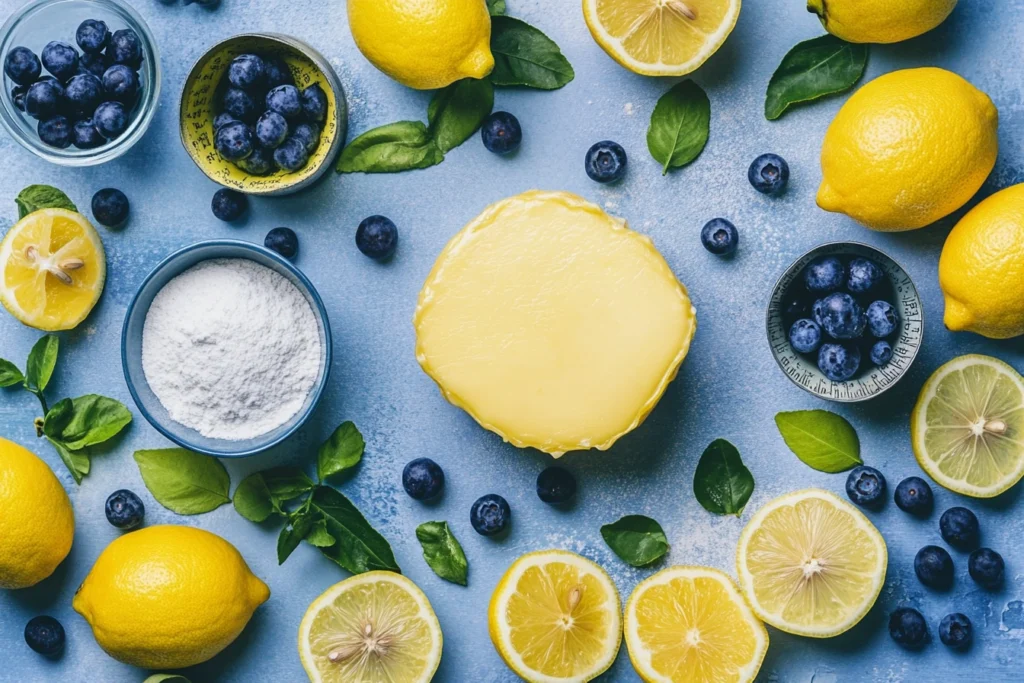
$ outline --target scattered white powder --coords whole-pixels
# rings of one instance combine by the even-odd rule
[[[143,367],[148,383],[173,420],[210,438],[245,440],[265,434],[287,422],[301,409],[319,373],[322,352],[317,322],[306,298],[289,280],[273,270],[247,259],[218,259],[201,262],[168,282],[154,298],[146,318],[143,334]]]

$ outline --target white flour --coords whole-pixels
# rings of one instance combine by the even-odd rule
[[[293,284],[277,272],[246,259],[221,259],[201,262],[168,282],[154,299],[146,317],[143,334],[143,367],[148,383],[173,420],[210,438],[245,440],[265,434],[285,423],[301,409],[319,373],[322,352],[317,323],[308,301]]]

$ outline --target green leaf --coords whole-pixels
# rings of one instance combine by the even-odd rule
[[[765,103],[765,117],[770,120],[778,119],[791,106],[799,103],[812,101],[827,95],[843,92],[853,87],[863,74],[868,60],[869,47],[865,44],[851,44],[827,33],[820,37],[799,43],[788,52],[772,76],[768,85]]]
[[[428,107],[429,132],[442,152],[446,153],[462,144],[478,130],[493,108],[494,100],[494,88],[490,81],[467,78],[456,82],[436,92]]]
[[[315,486],[315,482],[300,469],[296,467],[289,467],[285,466],[264,471],[260,473],[272,498],[277,502],[281,503],[295,499],[312,490]]]
[[[468,562],[461,546],[449,528],[447,522],[435,522],[424,522],[416,528],[416,535],[422,547],[424,558],[428,565],[441,579],[464,586],[467,585]]]
[[[698,502],[708,511],[719,515],[732,514],[740,516],[754,489],[755,483],[753,477],[742,461],[739,451],[727,440],[717,439],[706,448],[699,461],[694,476],[693,489]]]
[[[336,540],[327,529],[326,520],[321,518],[316,521],[310,530],[305,539],[309,543],[316,547],[322,548],[329,547],[335,544]]]
[[[45,436],[57,451],[60,457],[72,475],[77,484],[81,484],[82,480],[89,472],[91,468],[91,463],[88,455],[83,452],[74,452],[68,449],[63,443],[49,436]]]
[[[487,0],[488,12],[493,16],[501,16],[505,14],[507,10],[506,5],[506,0]]]
[[[316,522],[314,515],[308,512],[304,512],[297,515],[282,529],[278,537],[277,550],[279,565],[283,564],[308,534]]]
[[[360,462],[365,448],[365,443],[361,434],[351,421],[346,421],[339,426],[327,441],[322,444],[318,452],[317,473],[319,480],[323,481],[332,476],[352,468]]]
[[[359,136],[345,147],[338,160],[337,171],[341,173],[363,172],[368,173],[391,173],[426,168],[441,163],[444,159],[444,153],[435,142],[424,124],[419,121],[403,121],[373,129]]]
[[[647,135],[647,142],[650,153],[663,167],[663,174],[667,174],[670,168],[678,168],[690,163],[699,156],[708,141],[710,126],[710,102],[705,92],[693,80],[686,80],[676,85],[660,98],[653,112]]]
[[[57,438],[69,449],[73,451],[81,450],[89,446],[105,442],[123,430],[132,420],[132,415],[125,406],[116,400],[92,394],[73,399],[70,419],[62,414],[62,425],[59,431],[53,430],[50,436]]]
[[[36,342],[30,352],[27,361],[26,380],[27,386],[41,392],[46,388],[52,376],[57,361],[59,346],[59,339],[54,335],[45,335]]]
[[[848,470],[862,463],[858,436],[855,430],[849,422],[840,416],[824,410],[809,410],[805,411],[781,412],[774,417],[779,430],[788,447],[806,464],[814,469],[829,473],[836,473]]]
[[[23,189],[16,198],[19,211],[19,220],[31,213],[45,208],[60,208],[78,212],[77,206],[59,189],[46,185],[32,185]]]
[[[169,674],[160,673],[156,674],[153,674],[146,678],[143,683],[190,683],[189,679],[179,674]]]
[[[667,553],[669,549],[669,544],[662,528],[658,522],[648,517],[640,515],[630,515],[622,518],[616,522],[602,526],[600,531],[606,543],[623,561],[635,567],[643,567],[652,563]]]
[[[46,435],[56,439],[61,439],[64,431],[74,415],[74,405],[71,399],[66,398],[59,401],[51,407],[44,417],[43,427],[43,431]]]
[[[496,63],[489,79],[497,86],[522,86],[545,90],[556,90],[574,80],[575,74],[572,66],[562,54],[557,44],[539,30],[520,20],[505,16],[493,16],[492,21],[491,50]]]
[[[259,523],[264,521],[277,511],[270,492],[262,474],[258,472],[248,476],[236,487],[232,500],[235,510],[243,517],[253,522]]]
[[[167,509],[182,515],[194,515],[211,511],[230,501],[229,495],[230,479],[225,467],[215,458],[180,448],[135,451],[134,456],[145,484],[156,500]]]
[[[330,487],[318,486],[312,494],[311,508],[323,515],[327,530],[336,541],[332,546],[320,548],[323,554],[353,574],[374,570],[400,571],[390,546],[386,539],[370,525],[360,512],[344,495]]]
[[[25,378],[19,368],[9,361],[0,358],[0,388],[6,388],[24,382]]]

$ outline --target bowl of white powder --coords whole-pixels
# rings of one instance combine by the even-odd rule
[[[184,448],[218,457],[241,457],[261,452],[288,438],[312,414],[327,382],[331,361],[331,333],[327,315],[316,289],[298,269],[274,252],[250,243],[232,240],[201,242],[181,249],[163,260],[148,276],[129,307],[122,330],[122,363],[127,385],[141,413],[161,433]]]

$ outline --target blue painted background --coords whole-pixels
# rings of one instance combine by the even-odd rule
[[[650,571],[626,567],[604,546],[597,528],[627,513],[644,513],[661,521],[672,543],[669,563],[712,565],[734,574],[734,545],[745,519],[711,517],[695,501],[690,487],[697,457],[712,439],[723,436],[736,443],[758,483],[748,510],[788,490],[817,485],[842,493],[845,476],[812,472],[787,451],[772,422],[777,410],[828,407],[846,416],[859,430],[865,461],[883,470],[891,484],[917,473],[908,438],[909,414],[921,384],[934,369],[957,354],[990,353],[1024,370],[1021,340],[999,343],[945,332],[935,266],[952,219],[916,233],[883,236],[815,207],[820,141],[843,96],[794,111],[775,123],[761,115],[767,80],[788,48],[823,31],[799,0],[746,0],[735,33],[695,76],[712,101],[712,134],[706,150],[693,165],[664,177],[644,145],[649,112],[672,81],[639,77],[618,67],[590,39],[577,0],[509,0],[509,12],[540,27],[557,41],[576,69],[576,81],[554,93],[500,90],[496,106],[516,113],[526,130],[522,151],[508,159],[493,156],[474,138],[436,168],[391,176],[333,176],[298,197],[254,200],[250,216],[241,227],[218,223],[208,208],[215,186],[196,170],[177,141],[177,94],[191,64],[212,43],[245,30],[276,30],[307,40],[330,58],[348,90],[353,134],[394,120],[424,118],[429,94],[406,90],[373,69],[356,50],[348,30],[344,2],[315,0],[225,0],[219,9],[136,0],[163,52],[164,88],[161,107],[146,138],[125,157],[96,169],[74,170],[48,165],[0,135],[0,231],[16,220],[15,194],[28,183],[60,186],[82,207],[103,186],[121,187],[133,201],[131,223],[121,231],[103,230],[110,272],[102,302],[83,326],[62,336],[61,362],[50,396],[103,392],[132,406],[119,365],[119,331],[127,304],[146,273],[170,251],[202,239],[229,237],[258,241],[277,224],[294,227],[303,243],[298,263],[323,294],[335,332],[333,382],[316,416],[294,440],[271,453],[226,464],[236,485],[250,471],[286,463],[310,465],[315,448],[342,419],[355,420],[369,443],[360,472],[341,487],[391,541],[401,566],[429,595],[447,637],[438,682],[513,682],[486,635],[486,603],[501,573],[521,553],[554,546],[576,550],[606,566],[624,596]],[[575,508],[561,512],[538,502],[533,480],[550,458],[507,446],[443,400],[415,362],[411,320],[419,288],[445,242],[489,203],[531,188],[569,190],[600,204],[652,238],[692,294],[700,320],[696,340],[681,372],[647,422],[608,453],[576,453],[561,461],[577,475],[581,489]],[[1024,526],[1019,486],[993,502],[969,501],[937,488],[937,513],[925,521],[912,520],[892,505],[872,516],[889,544],[889,575],[878,604],[859,626],[839,638],[817,642],[773,631],[760,680],[792,682],[969,680],[1018,681],[1024,676]],[[309,601],[346,574],[305,545],[281,568],[275,558],[276,526],[250,524],[228,507],[187,519],[160,508],[144,488],[130,453],[169,445],[141,419],[93,461],[93,472],[78,488],[53,452],[34,437],[35,398],[21,391],[0,396],[0,435],[29,446],[53,465],[71,495],[78,523],[73,551],[54,576],[32,589],[0,593],[0,680],[141,681],[145,674],[106,657],[69,601],[102,548],[119,534],[103,517],[103,501],[115,488],[133,488],[147,504],[147,523],[193,524],[214,531],[235,544],[273,593],[238,640],[216,659],[186,672],[194,681],[304,681],[295,650],[296,629]],[[903,382],[877,401],[854,406],[826,406],[789,383],[775,366],[765,340],[763,313],[771,284],[794,258],[819,242],[843,239],[866,240],[904,263],[925,298],[926,327],[923,351]],[[899,45],[872,48],[867,79],[903,66],[940,65],[956,71],[990,94],[1000,110],[1000,158],[982,196],[1022,179],[1024,129],[1020,56],[1024,47],[1024,1],[964,2],[943,25],[928,35]],[[947,594],[926,589],[913,577],[912,558],[920,546],[938,541],[938,511],[965,503],[981,517],[985,544],[1002,552],[1008,564],[1006,587],[994,593],[979,591],[966,575],[966,556],[956,552],[957,586]],[[976,645],[967,655],[952,654],[936,641],[919,654],[898,650],[884,630],[887,612],[904,603],[921,609],[934,629],[945,612],[964,611],[977,627]],[[470,560],[470,585],[466,589],[440,581],[425,565],[414,535],[415,525],[433,519],[450,521]],[[363,257],[352,243],[357,222],[374,212],[389,215],[399,226],[402,240],[395,260],[382,266]],[[408,498],[400,488],[400,468],[417,456],[430,456],[446,469],[449,485],[441,502],[425,505]],[[582,158],[593,141],[617,139],[630,152],[630,173],[619,186],[599,187],[584,175]],[[513,532],[501,542],[475,535],[467,521],[471,501],[490,491],[504,495],[513,507]],[[745,181],[748,162],[766,150],[784,155],[793,169],[789,190],[781,199],[762,198]],[[68,650],[54,663],[29,651],[20,635],[27,619],[41,612],[56,615],[68,629]],[[717,260],[702,249],[697,234],[705,221],[720,214],[734,221],[741,233],[740,251],[734,260]],[[0,355],[21,363],[38,334],[0,314]],[[623,651],[604,681],[638,681]],[[5,17],[21,0],[0,0]]]

